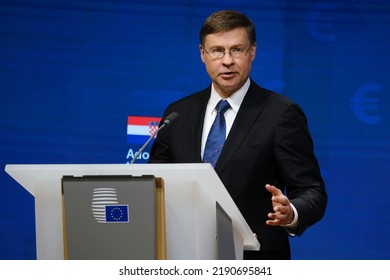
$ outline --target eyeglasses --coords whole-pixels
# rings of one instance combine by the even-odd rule
[[[248,52],[252,46],[251,44],[248,49],[238,48],[233,48],[228,51],[229,53],[231,58],[235,59],[239,59],[244,57]],[[225,56],[226,52],[224,49],[218,48],[213,48],[208,51],[203,47],[204,51],[214,60],[221,59]]]

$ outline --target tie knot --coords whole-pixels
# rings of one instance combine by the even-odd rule
[[[227,100],[223,100],[219,101],[219,102],[216,107],[217,113],[218,114],[224,114],[230,107],[230,105]]]

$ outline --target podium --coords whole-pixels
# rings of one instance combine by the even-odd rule
[[[237,207],[210,164],[200,163],[196,164],[73,164],[58,164],[48,165],[42,164],[22,165],[6,165],[5,171],[35,197],[36,240],[37,259],[57,260],[64,259],[63,220],[61,185],[62,177],[67,176],[79,177],[86,176],[112,176],[122,175],[141,176],[150,175],[161,178],[164,182],[165,200],[165,216],[167,259],[187,260],[192,259],[209,260],[218,258],[217,237],[217,212],[219,208],[231,221],[236,259],[242,259],[244,250],[260,250],[260,245]]]

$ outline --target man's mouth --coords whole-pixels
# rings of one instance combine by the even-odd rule
[[[223,72],[225,73],[221,73],[221,76],[224,78],[228,78],[226,79],[231,78],[237,74],[234,72]]]

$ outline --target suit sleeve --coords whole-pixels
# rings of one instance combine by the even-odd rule
[[[171,163],[172,161],[170,147],[170,140],[169,142],[170,133],[169,135],[170,126],[163,128],[158,134],[151,148],[149,163]],[[164,113],[162,120],[161,119],[160,126],[161,126],[163,121],[165,117],[169,115],[172,112],[167,109]]]
[[[285,191],[292,204],[296,207],[298,214],[298,225],[296,234],[299,236],[309,227],[321,219],[324,215],[327,203],[327,196],[317,159],[314,153],[314,145],[308,127],[306,117],[300,107],[291,102],[282,115],[277,125],[274,144],[276,153],[277,163],[285,184]]]

